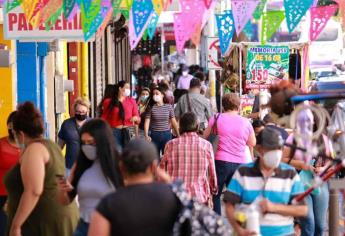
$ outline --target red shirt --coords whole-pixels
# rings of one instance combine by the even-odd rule
[[[103,103],[103,111],[104,111],[101,117],[103,119],[107,121],[112,128],[115,128],[119,126],[133,126],[133,123],[131,122],[131,118],[135,116],[139,117],[138,107],[135,100],[129,97],[127,97],[123,100],[122,105],[124,109],[125,117],[124,123],[121,119],[119,113],[119,107],[114,107],[110,112],[108,108],[111,102],[111,99],[105,99]]]
[[[7,194],[3,181],[3,178],[7,171],[9,171],[12,167],[18,163],[20,155],[20,149],[16,147],[9,143],[7,137],[5,137],[0,139],[0,190],[0,196],[6,196]]]
[[[184,133],[178,138],[172,140],[167,143],[165,148],[164,155],[160,163],[160,168],[164,169],[174,180],[178,179],[183,180],[189,193],[200,203],[206,203],[212,196],[212,194],[216,194],[218,190],[217,185],[217,179],[215,169],[213,149],[211,143],[206,140],[201,138],[195,133]]]

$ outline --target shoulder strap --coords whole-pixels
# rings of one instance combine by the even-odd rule
[[[191,102],[190,97],[188,92],[186,95],[186,96],[188,108],[188,112],[193,112],[191,105]]]
[[[217,122],[220,116],[220,113],[216,114],[214,116],[214,123],[212,128],[212,132],[216,135],[218,135],[218,127]]]

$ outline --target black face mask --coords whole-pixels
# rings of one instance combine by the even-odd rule
[[[87,115],[85,114],[75,114],[75,118],[79,121],[84,121],[87,117]]]
[[[8,136],[9,140],[14,141],[15,139],[14,140],[14,135],[12,129],[8,129]]]

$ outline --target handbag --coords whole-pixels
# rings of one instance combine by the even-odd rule
[[[216,153],[217,149],[218,149],[219,137],[218,132],[218,128],[217,123],[220,116],[220,113],[214,115],[214,120],[215,120],[211,130],[211,135],[210,133],[209,140],[211,144],[212,144],[214,153]]]

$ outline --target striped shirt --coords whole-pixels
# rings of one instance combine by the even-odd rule
[[[174,112],[172,105],[168,104],[161,105],[163,106],[154,105],[150,111],[146,114],[146,119],[150,119],[150,127],[152,131],[167,131],[171,129],[170,124],[170,119],[174,118],[175,117]]]
[[[283,204],[287,205],[290,204],[293,198],[304,191],[304,189],[299,176],[293,167],[283,163],[282,162],[271,177],[265,178],[262,174],[259,165],[259,161],[240,166],[233,176],[227,191],[224,196],[224,201],[233,204],[243,203],[246,204],[250,204],[259,196],[261,196],[276,204]],[[293,224],[293,217],[285,216],[272,213],[267,213],[262,217],[260,219],[260,229],[263,236],[268,235],[272,236],[293,235],[294,231]]]
[[[164,155],[160,163],[160,167],[164,170],[175,180],[181,180],[185,183],[187,191],[200,203],[205,203],[217,193],[217,179],[215,169],[213,149],[211,143],[200,137],[194,132],[189,132],[183,134],[178,138],[172,140],[167,143],[165,148]]]

